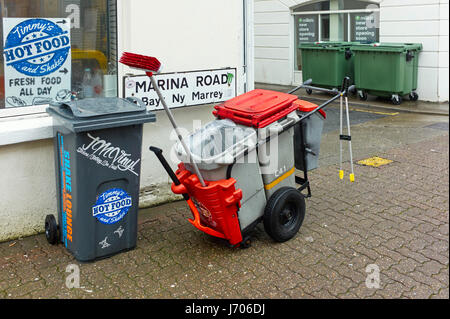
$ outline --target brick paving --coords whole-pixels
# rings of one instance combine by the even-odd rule
[[[338,180],[338,167],[334,165],[322,167],[310,173],[313,197],[307,200],[307,213],[302,227],[296,237],[285,243],[274,243],[260,225],[256,229],[251,247],[247,249],[233,249],[193,228],[186,220],[191,215],[183,201],[152,208],[140,217],[138,247],[134,250],[92,263],[77,263],[62,245],[49,246],[43,234],[0,244],[0,298],[449,298],[449,147],[447,134],[427,141],[394,148],[377,155],[393,160],[391,164],[377,168],[355,165],[356,183]],[[80,266],[80,288],[68,289],[65,284],[67,275],[66,268],[70,263]],[[380,274],[379,288],[367,288],[366,282],[370,265],[377,265]],[[348,162],[344,169],[349,172]]]

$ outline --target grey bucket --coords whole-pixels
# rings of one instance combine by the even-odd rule
[[[317,112],[302,120],[301,123],[297,124],[294,129],[294,147],[295,167],[300,170],[304,170],[303,163],[303,158],[304,154],[301,139],[301,130],[303,130],[303,136],[305,145],[306,157],[306,170],[309,171],[317,168],[320,150],[321,139],[325,117],[321,113]],[[297,111],[300,117],[308,114],[305,112]]]

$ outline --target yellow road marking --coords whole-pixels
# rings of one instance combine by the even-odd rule
[[[391,113],[387,112],[371,111],[367,110],[354,108],[350,108],[350,110],[361,112],[371,113],[375,114],[384,115],[388,115],[392,116],[400,114],[398,113],[400,112],[395,112]]]

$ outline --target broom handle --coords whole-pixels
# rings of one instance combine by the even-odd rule
[[[153,76],[149,76],[151,80],[153,88],[154,88],[160,100],[169,119],[172,125],[175,130],[178,137],[186,153],[189,157],[190,162],[192,163],[194,167],[195,173],[199,179],[200,182],[203,187],[207,187],[204,180],[196,163],[188,147],[185,143],[173,116],[170,110],[167,106],[163,97],[156,82],[156,81]]]

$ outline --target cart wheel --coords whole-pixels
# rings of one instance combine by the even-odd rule
[[[417,101],[419,97],[417,93],[415,92],[411,92],[409,95],[409,99],[412,101]]]
[[[54,215],[47,215],[45,219],[45,233],[47,241],[52,245],[53,245],[57,244],[58,238],[58,228]]]
[[[243,249],[247,249],[247,248],[251,247],[251,239],[248,235],[248,237],[244,237],[242,242],[241,242],[239,247]]]
[[[393,95],[391,98],[391,102],[395,105],[399,105],[403,102],[403,98],[401,96],[397,95]]]
[[[368,94],[364,91],[360,91],[358,92],[359,98],[360,100],[365,101],[368,99]]]
[[[296,189],[292,187],[283,187],[276,191],[270,198],[265,208],[264,217],[263,221],[265,230],[271,238],[278,242],[284,242],[294,237],[301,227],[305,214],[305,200],[303,195]]]
[[[309,95],[313,94],[312,93],[312,89],[306,89],[306,93]]]

